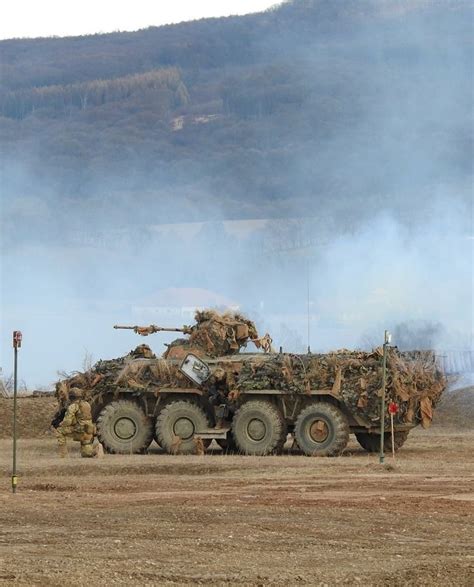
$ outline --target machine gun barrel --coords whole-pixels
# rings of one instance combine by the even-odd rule
[[[136,333],[145,336],[159,332],[181,332],[187,334],[191,333],[191,328],[187,326],[183,326],[182,328],[171,328],[158,326],[153,324],[148,326],[142,326],[114,325],[113,328],[116,329],[123,329],[132,330]]]

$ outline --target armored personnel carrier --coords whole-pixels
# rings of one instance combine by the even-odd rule
[[[144,336],[163,331],[178,331],[187,336],[170,343],[161,357],[157,357],[147,345],[140,345],[125,356],[111,360],[101,360],[88,371],[74,374],[56,385],[56,394],[61,405],[67,404],[70,388],[79,387],[91,404],[99,440],[107,451],[114,453],[144,453],[154,439],[168,453],[195,454],[198,446],[206,448],[214,438],[224,450],[253,455],[263,455],[281,452],[289,433],[305,455],[334,456],[344,451],[352,432],[366,451],[375,452],[379,449],[381,431],[380,396],[382,385],[382,348],[367,352],[342,350],[325,354],[299,355],[273,351],[269,335],[259,337],[254,323],[238,313],[222,314],[208,310],[195,312],[196,324],[178,329],[168,329],[152,325],[127,327]],[[394,421],[394,449],[401,448],[413,426],[430,426],[434,408],[446,385],[445,377],[438,367],[433,352],[400,353],[395,347],[387,347],[386,405],[397,406]],[[388,451],[392,448],[392,435],[387,433],[384,437]],[[388,431],[389,416],[387,411],[384,422]],[[254,352],[248,352],[248,344],[254,345]]]

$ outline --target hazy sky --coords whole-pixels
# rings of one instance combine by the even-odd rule
[[[4,3],[0,23],[0,38],[79,35],[120,30],[135,30],[151,26],[209,17],[225,16],[233,14],[242,14],[261,11],[279,2],[275,0],[174,0],[136,0],[132,1],[120,0],[81,0],[81,2],[70,2],[62,0],[16,0],[16,2]]]

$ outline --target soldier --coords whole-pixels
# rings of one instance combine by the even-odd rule
[[[96,456],[93,446],[95,427],[92,421],[91,408],[89,403],[82,398],[82,391],[77,388],[72,388],[69,392],[69,397],[72,401],[65,413],[64,417],[60,423],[56,428],[56,435],[58,439],[59,453],[61,457],[67,456],[67,448],[66,443],[68,437],[80,442],[81,446],[81,456],[85,458],[90,458]]]
[[[147,358],[152,359],[156,358],[156,356],[152,351],[148,345],[144,344],[137,346],[135,349],[130,352],[130,355],[134,358]]]
[[[227,380],[227,375],[224,369],[217,367],[210,378],[208,384],[208,397],[211,405],[215,406],[215,413],[217,421],[216,425],[217,429],[223,427],[225,420],[229,413],[229,406],[227,397],[228,393]]]

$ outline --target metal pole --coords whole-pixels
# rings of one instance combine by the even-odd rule
[[[394,416],[393,412],[390,413],[391,423],[391,431],[392,451],[392,457],[395,461],[395,446],[394,427]]]
[[[14,347],[14,393],[13,416],[13,453],[12,476],[12,492],[16,494],[17,480],[17,422],[17,376],[18,350],[16,344]]]
[[[17,408],[17,400],[18,378],[18,350],[21,346],[22,340],[22,335],[21,331],[14,331],[13,334],[14,362],[14,394],[13,417],[13,452],[12,475],[11,484],[12,482],[12,492],[16,494],[17,480]]]
[[[386,382],[386,374],[387,352],[387,347],[389,343],[390,336],[388,331],[386,329],[384,336],[383,354],[382,373],[382,383],[381,406],[381,412],[380,417],[381,421],[380,428],[380,458],[379,460],[380,464],[384,464],[384,445],[385,423],[385,404]]]
[[[311,351],[310,348],[310,276],[309,261],[308,259],[307,266],[307,351],[309,355]]]

